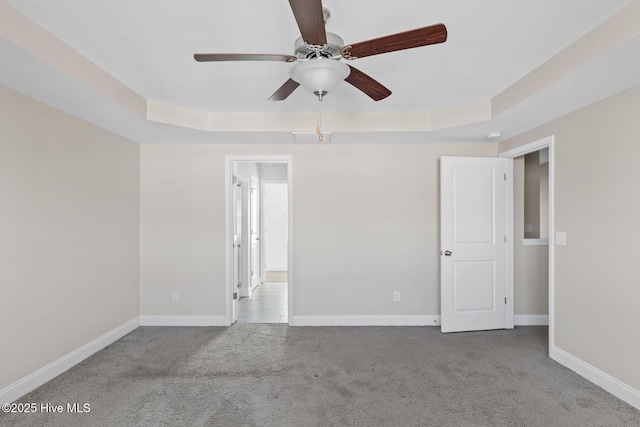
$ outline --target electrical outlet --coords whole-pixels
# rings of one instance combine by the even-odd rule
[[[399,302],[400,300],[400,291],[394,291],[393,294],[393,301],[395,302]]]
[[[173,291],[172,296],[172,302],[179,302],[180,298],[179,291]]]

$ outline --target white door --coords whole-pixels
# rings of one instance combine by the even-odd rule
[[[249,264],[250,268],[249,277],[250,286],[252,291],[256,288],[259,283],[260,263],[259,255],[260,251],[259,222],[259,181],[255,176],[251,175],[251,183],[249,205],[250,216],[249,220],[250,228],[250,241]]]
[[[513,218],[513,209],[506,194],[511,184],[512,161],[508,159],[485,158],[443,157],[441,163],[441,332],[501,329],[512,327],[512,312],[507,311],[507,290],[507,249],[506,242]]]
[[[232,250],[233,264],[231,281],[232,285],[232,323],[237,321],[238,315],[237,301],[238,301],[241,276],[241,258],[242,224],[241,185],[236,176],[233,176],[232,201],[232,220],[233,224],[232,243],[233,247]]]

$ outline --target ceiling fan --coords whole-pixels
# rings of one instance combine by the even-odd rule
[[[356,68],[341,62],[340,59],[353,60],[364,57],[445,42],[447,38],[447,30],[443,24],[437,24],[404,32],[356,43],[345,45],[341,37],[325,31],[325,24],[330,15],[329,10],[322,7],[322,0],[288,0],[301,34],[294,44],[295,55],[269,54],[213,53],[200,53],[193,55],[197,62],[224,61],[267,61],[298,62],[290,71],[290,78],[270,97],[268,101],[279,101],[285,99],[301,84],[321,100],[330,91],[343,79],[376,101],[382,100],[390,95],[391,91],[374,79]]]

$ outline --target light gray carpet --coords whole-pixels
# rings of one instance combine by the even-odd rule
[[[228,328],[142,327],[21,399],[20,402],[90,403],[91,412],[83,414],[42,414],[0,415],[0,425],[34,426],[341,426],[640,426],[640,412],[547,358],[547,329],[543,327],[523,327],[508,331],[441,334],[437,327],[292,327],[275,324],[241,324]]]

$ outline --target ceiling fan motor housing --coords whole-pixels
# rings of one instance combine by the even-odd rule
[[[340,51],[344,45],[343,39],[334,33],[326,32],[327,39],[327,43],[322,46],[310,45],[304,42],[301,36],[294,43],[294,53],[299,60],[310,59],[316,57],[321,57],[337,59],[341,57]]]

